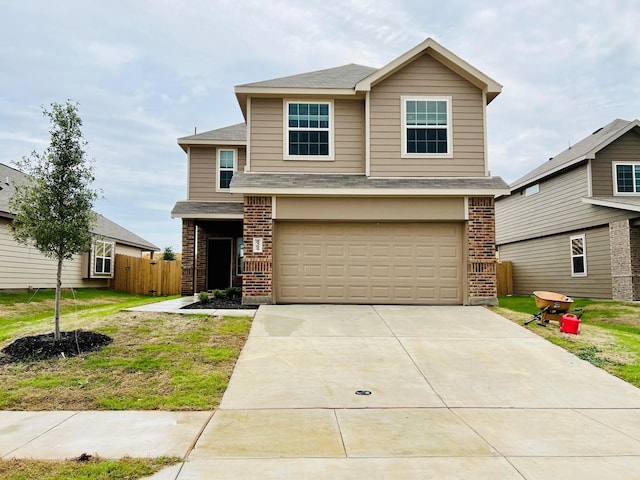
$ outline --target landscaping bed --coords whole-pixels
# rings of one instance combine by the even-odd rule
[[[185,309],[241,309],[254,310],[258,308],[256,305],[242,305],[242,291],[240,287],[232,287],[225,290],[215,290],[204,292],[200,292],[198,295],[198,300],[199,301],[181,308]]]

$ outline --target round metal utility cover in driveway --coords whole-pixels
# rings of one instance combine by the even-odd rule
[[[275,282],[276,301],[280,303],[347,303],[400,304],[461,304],[463,293],[463,223],[337,222],[277,222],[275,233]]]

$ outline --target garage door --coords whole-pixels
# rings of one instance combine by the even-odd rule
[[[276,224],[275,247],[275,281],[276,301],[282,303],[447,304],[461,304],[463,294],[462,223],[329,223],[280,222]]]

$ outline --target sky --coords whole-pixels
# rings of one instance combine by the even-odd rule
[[[354,63],[380,68],[430,37],[504,86],[502,93],[487,107],[489,171],[510,183],[614,119],[640,118],[640,3],[636,0],[447,0],[174,0],[0,0],[0,162],[9,165],[34,151],[42,153],[49,143],[49,124],[41,110],[70,99],[78,102],[88,156],[94,163],[96,180],[93,187],[103,191],[95,210],[160,247],[181,251],[181,220],[169,217],[175,202],[186,198],[186,154],[177,146],[176,138],[243,122],[243,117],[233,91],[235,85]]]

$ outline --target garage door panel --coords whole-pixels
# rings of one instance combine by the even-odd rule
[[[390,303],[449,303],[462,304],[462,224],[404,223],[277,223],[275,249],[275,285],[277,302]]]

